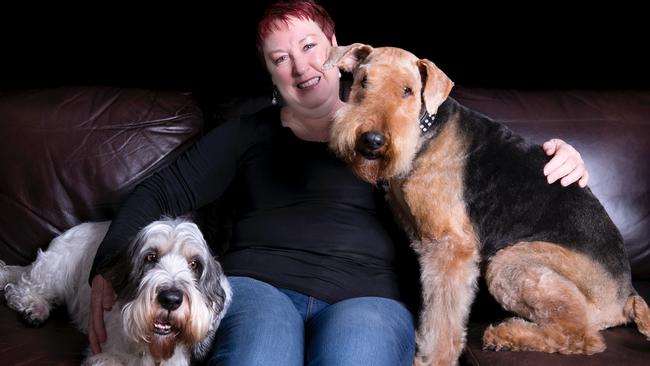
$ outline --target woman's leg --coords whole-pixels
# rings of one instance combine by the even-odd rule
[[[254,366],[258,365],[269,366],[302,366],[304,362],[304,322],[291,300],[284,294],[269,284],[247,277],[228,277],[233,291],[233,299],[230,307],[220,325],[215,338],[213,349],[208,358],[208,366]]]
[[[315,366],[370,365],[377,366],[412,366],[415,352],[415,333],[413,316],[402,303],[389,299],[374,297],[363,297],[345,300],[327,307],[313,317],[307,325],[308,346],[307,350],[308,366]]]

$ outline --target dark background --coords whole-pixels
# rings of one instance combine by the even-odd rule
[[[645,12],[621,2],[570,8],[565,4],[549,2],[523,2],[519,5],[473,5],[435,1],[382,1],[324,1],[323,4],[335,20],[339,44],[362,42],[377,46],[396,46],[408,49],[420,57],[431,59],[459,85],[476,86],[530,88],[650,88],[647,21],[642,18]],[[193,91],[203,100],[218,103],[237,97],[270,93],[268,77],[256,58],[255,43],[255,23],[267,1],[242,1],[235,3],[216,2],[199,6],[188,4],[151,4],[147,7],[105,2],[88,9],[78,5],[63,9],[60,5],[11,10],[6,9],[1,34],[0,89],[8,89],[68,85],[96,84],[135,87],[153,87]]]

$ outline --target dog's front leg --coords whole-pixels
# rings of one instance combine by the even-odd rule
[[[479,254],[474,241],[448,238],[443,240],[436,240],[426,239],[414,246],[418,252],[421,266],[421,275],[423,298],[423,307],[420,318],[420,323],[417,334],[417,343],[418,351],[414,365],[420,366],[427,365],[456,365],[465,343],[466,324],[476,289],[476,280],[479,274]]]

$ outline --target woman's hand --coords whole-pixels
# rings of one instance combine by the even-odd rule
[[[88,336],[92,353],[95,354],[101,353],[101,344],[106,341],[106,333],[104,319],[104,312],[112,309],[115,297],[114,291],[110,282],[105,279],[102,275],[97,275],[92,278],[90,308],[88,330]]]
[[[547,178],[548,183],[551,184],[560,179],[560,184],[565,187],[577,181],[580,187],[584,187],[588,184],[589,175],[584,163],[579,152],[569,144],[560,139],[551,139],[543,144],[543,148],[547,155],[554,157],[544,166],[544,174]]]

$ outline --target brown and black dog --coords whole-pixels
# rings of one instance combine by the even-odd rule
[[[606,346],[598,330],[632,321],[636,323],[640,332],[650,339],[650,314],[647,304],[632,287],[630,269],[621,234],[590,189],[547,184],[541,171],[548,158],[540,146],[529,143],[503,126],[483,115],[464,107],[448,96],[453,85],[450,79],[429,60],[421,59],[402,49],[355,44],[347,47],[333,47],[324,68],[335,66],[354,75],[348,104],[338,113],[332,128],[330,147],[351,165],[358,176],[368,182],[386,184],[390,204],[410,235],[412,246],[419,256],[423,291],[423,308],[418,329],[416,365],[455,365],[463,348],[470,306],[474,298],[479,274],[483,273],[490,292],[503,307],[517,315],[484,331],[484,348],[495,350],[530,350],[548,352],[591,354],[603,351]]]

